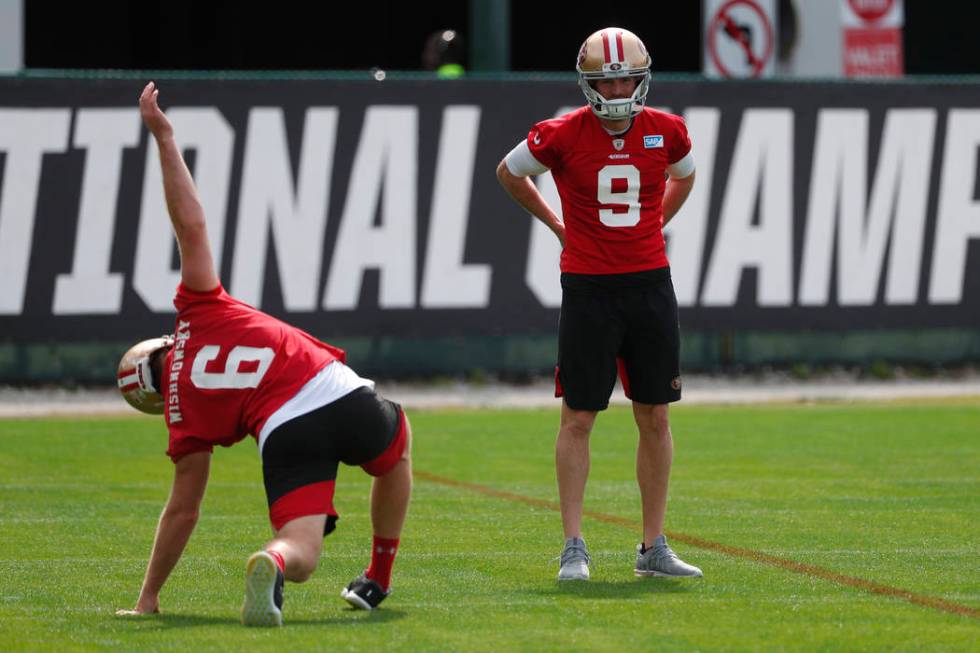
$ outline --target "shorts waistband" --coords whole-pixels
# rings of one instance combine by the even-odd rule
[[[613,291],[621,289],[632,289],[656,286],[670,280],[671,276],[669,267],[665,267],[642,271],[620,274],[593,275],[573,273],[561,273],[561,285],[563,289],[577,291]]]

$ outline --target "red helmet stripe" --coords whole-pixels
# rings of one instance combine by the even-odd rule
[[[605,63],[611,63],[610,46],[608,35],[605,31],[601,34],[603,44],[604,54]]]
[[[120,392],[125,393],[135,390],[139,388],[139,383],[133,383],[125,386],[120,386]]]
[[[622,32],[617,32],[616,37],[616,43],[618,54],[618,61],[623,62],[625,61],[625,56],[623,47]]]

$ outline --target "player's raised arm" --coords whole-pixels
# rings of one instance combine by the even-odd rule
[[[142,120],[157,141],[167,207],[180,250],[182,283],[190,289],[198,291],[212,290],[219,285],[219,279],[215,270],[207,232],[205,216],[193,180],[175,140],[173,127],[157,103],[159,91],[151,81],[146,85],[139,99]]]

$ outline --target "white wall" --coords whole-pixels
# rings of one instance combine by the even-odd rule
[[[0,0],[0,73],[19,71],[23,66],[23,47],[24,19],[23,0]]]
[[[788,62],[778,64],[777,73],[797,77],[841,77],[843,73],[841,11],[839,2],[831,0],[792,0],[797,12],[799,28],[796,45]]]

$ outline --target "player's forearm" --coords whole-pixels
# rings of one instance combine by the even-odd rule
[[[667,182],[663,202],[663,224],[666,225],[677,213],[683,205],[693,188],[695,176],[695,172],[681,179],[669,178]]]
[[[173,136],[166,138],[158,139],[158,150],[163,176],[164,192],[169,215],[179,241],[183,233],[188,230],[205,228],[206,224],[203,208],[200,203],[193,179]]]
[[[140,597],[156,597],[179,560],[196,525],[198,518],[197,513],[177,512],[168,508],[164,509],[159,522]]]
[[[522,177],[498,175],[502,185],[514,201],[541,221],[553,231],[558,233],[562,227],[561,221],[548,205],[529,177]]]

